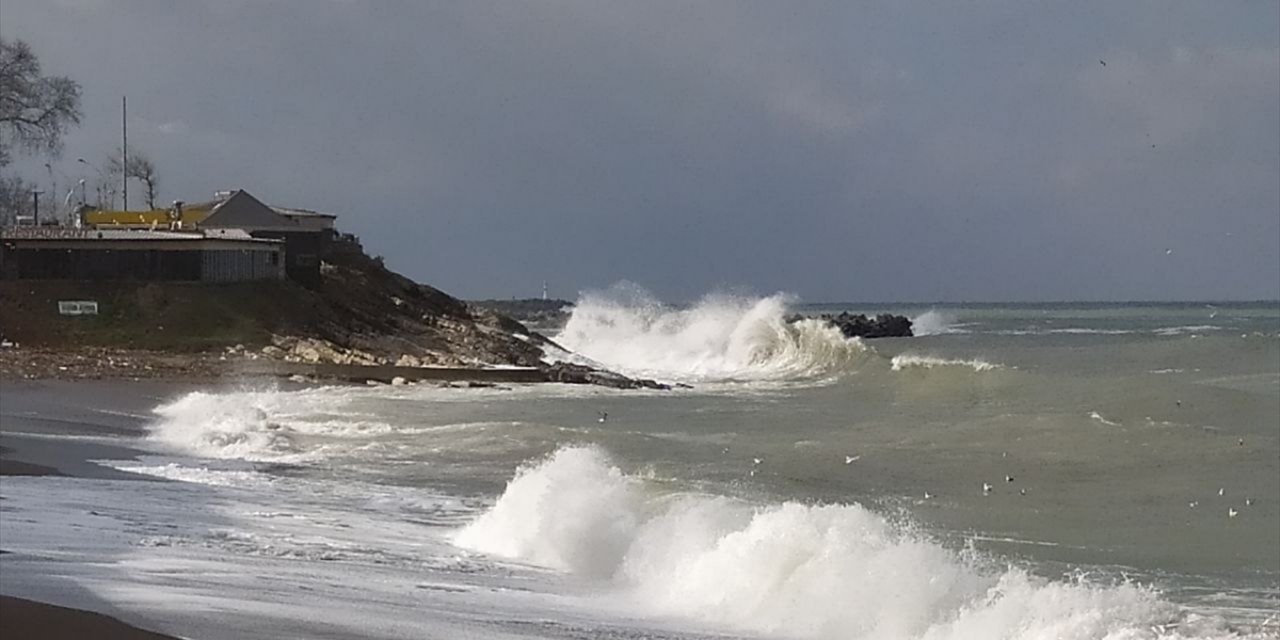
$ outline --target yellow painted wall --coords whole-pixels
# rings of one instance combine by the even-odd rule
[[[170,215],[170,210],[135,211],[89,210],[84,212],[82,220],[88,226],[117,227],[127,226],[132,227],[149,227],[153,225],[159,228],[167,228],[171,220]],[[182,228],[193,228],[210,214],[210,209],[192,209],[184,208],[181,216]]]

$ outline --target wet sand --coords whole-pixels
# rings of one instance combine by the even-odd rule
[[[22,381],[0,382],[0,500],[4,494],[4,476],[65,476],[96,479],[104,478],[147,481],[151,480],[89,463],[89,459],[128,459],[140,452],[128,446],[130,440],[142,437],[144,414],[161,399],[182,391],[189,385],[166,383]],[[160,640],[174,638],[135,627],[103,614],[21,598],[27,585],[4,579],[4,563],[15,560],[15,554],[0,552],[0,616],[0,638],[99,638],[109,640]],[[85,436],[110,442],[72,440],[61,436]],[[78,599],[70,604],[93,605]]]
[[[173,636],[165,635],[137,628],[105,615],[8,596],[0,596],[0,635],[6,638],[40,638],[50,640],[74,639],[78,640],[91,638],[101,640],[173,640]]]

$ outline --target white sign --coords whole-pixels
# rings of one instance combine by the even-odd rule
[[[58,307],[60,315],[98,315],[98,303],[95,301],[58,301]]]

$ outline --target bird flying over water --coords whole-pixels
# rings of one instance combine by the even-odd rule
[[[860,459],[861,455],[852,456],[846,455],[844,464],[848,465],[849,464]]]
[[[988,495],[992,491],[993,487],[990,483],[984,482],[982,486],[984,495]]]
[[[608,413],[604,411],[598,411],[599,416],[598,421],[600,423],[605,423],[608,417]]]

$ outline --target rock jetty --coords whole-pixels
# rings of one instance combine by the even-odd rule
[[[843,335],[848,338],[856,337],[861,338],[906,337],[913,337],[912,321],[904,316],[889,314],[880,314],[871,319],[866,314],[852,314],[845,311],[838,314],[823,314],[815,317],[840,329]],[[807,317],[796,314],[788,318],[788,322],[794,323]]]

